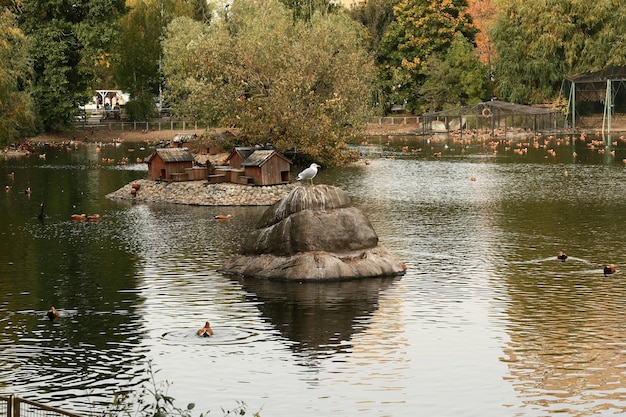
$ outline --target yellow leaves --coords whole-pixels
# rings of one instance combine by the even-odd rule
[[[423,61],[419,57],[415,57],[415,58],[411,60],[406,59],[406,58],[402,59],[401,66],[405,69],[409,71],[417,70],[418,69],[422,67]]]

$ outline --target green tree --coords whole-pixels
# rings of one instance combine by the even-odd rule
[[[120,33],[115,51],[113,62],[113,68],[114,78],[118,86],[130,94],[133,102],[131,115],[140,119],[154,117],[154,97],[161,97],[163,80],[162,69],[162,51],[161,40],[166,27],[171,20],[178,16],[188,16],[204,23],[209,23],[211,18],[211,8],[206,0],[136,0],[128,13],[120,19]]]
[[[419,88],[424,81],[423,75],[426,63],[431,56],[444,53],[450,46],[454,38],[459,34],[466,37],[472,44],[476,33],[471,17],[466,11],[468,5],[466,0],[400,0],[394,8],[395,19],[388,27],[380,43],[381,74],[386,84],[391,103],[399,104],[406,103],[408,108],[414,111],[421,110],[423,102],[418,95]]]
[[[370,46],[370,50],[376,57],[380,56],[379,46],[382,38],[389,25],[394,19],[394,14],[393,9],[397,0],[370,0],[365,2],[359,2],[356,7],[352,8],[349,13],[352,18],[363,25],[369,34]],[[379,76],[382,72],[377,72],[377,77],[371,100],[373,108],[376,109],[377,113],[382,115],[386,112],[385,105],[389,100],[386,90],[386,83],[384,79]]]
[[[106,58],[109,47],[117,31],[115,22],[124,10],[124,0],[93,0],[77,2],[72,0],[24,0],[20,20],[20,26],[31,42],[29,51],[33,64],[33,81],[29,91],[32,98],[40,126],[46,130],[61,130],[78,112],[78,106],[87,100],[87,91],[94,86],[95,81],[96,67]]]
[[[164,48],[164,59],[168,95],[176,112],[214,125],[237,126],[248,143],[272,143],[278,151],[305,154],[323,164],[341,164],[345,155],[345,139],[357,133],[366,120],[374,70],[373,58],[366,52],[364,30],[344,14],[314,14],[309,23],[293,22],[290,11],[275,0],[242,0],[234,2],[226,14],[210,26],[195,24],[188,19],[177,19],[169,26]]]
[[[351,9],[349,13],[352,18],[360,23],[366,28],[370,35],[371,49],[374,53],[378,54],[378,50],[380,42],[388,26],[394,19],[394,6],[398,0],[369,0],[371,1],[361,2],[355,7]]]
[[[427,111],[437,111],[449,108],[453,108],[483,101],[489,98],[489,70],[479,59],[474,47],[463,36],[459,35],[453,40],[449,49],[442,55],[432,55],[427,61],[423,75],[425,81],[419,89],[419,94],[425,102]]]
[[[15,15],[8,9],[0,8],[0,145],[4,146],[33,132],[34,124],[30,98],[25,89],[28,84],[31,71],[26,48],[27,41],[22,31],[18,28]]]
[[[113,60],[113,68],[114,78],[118,86],[135,97],[144,92],[149,92],[155,95],[159,93],[160,80],[159,69],[161,50],[159,41],[163,27],[167,24],[162,5],[163,1],[153,0],[137,0],[129,12],[120,18],[120,30]]]
[[[500,98],[519,103],[537,103],[552,99],[558,94],[564,77],[581,72],[597,70],[609,65],[626,65],[626,34],[623,29],[626,18],[626,11],[613,0],[598,0],[591,2],[582,0],[501,0],[497,3],[498,11],[495,23],[490,32],[496,50],[495,71],[497,93]]]
[[[310,21],[312,17],[316,12],[323,13],[336,9],[336,5],[328,0],[281,0],[281,3],[291,10],[293,21]]]

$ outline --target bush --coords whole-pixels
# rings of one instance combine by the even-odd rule
[[[150,94],[144,93],[129,101],[125,106],[125,112],[130,121],[148,121],[158,115],[154,99],[154,97]]]

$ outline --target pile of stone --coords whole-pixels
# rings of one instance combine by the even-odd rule
[[[211,206],[256,206],[271,205],[286,196],[298,184],[289,184],[269,186],[253,186],[227,183],[209,184],[205,181],[163,182],[148,180],[138,180],[130,183],[116,191],[107,195],[108,198],[115,199],[148,202]]]
[[[256,229],[251,232],[243,246],[241,254],[226,261],[219,271],[225,274],[279,280],[311,280],[324,281],[400,275],[404,274],[406,267],[397,261],[387,249],[378,244],[378,237],[369,220],[359,209],[351,206],[350,199],[344,191],[336,187],[325,185],[301,186],[294,189],[284,198],[266,210]]]

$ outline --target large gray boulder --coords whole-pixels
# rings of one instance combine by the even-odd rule
[[[405,267],[394,256],[378,243],[378,237],[369,220],[360,210],[351,206],[350,199],[344,191],[336,187],[326,185],[300,186],[267,210],[260,220],[257,229],[251,232],[242,248],[241,255],[229,259],[219,270],[224,273],[243,276],[284,280],[338,280],[399,275],[405,274]]]

